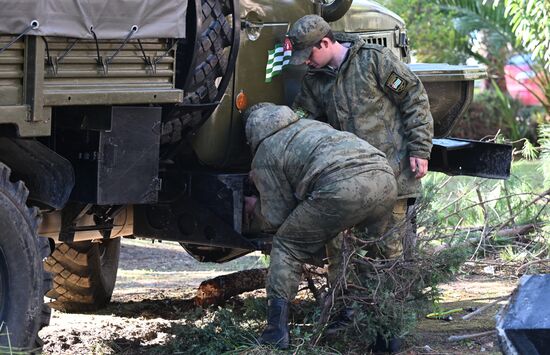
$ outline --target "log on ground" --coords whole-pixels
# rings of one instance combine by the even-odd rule
[[[205,307],[212,305],[220,305],[232,297],[243,293],[266,287],[265,286],[267,274],[267,269],[253,269],[241,271],[230,274],[219,276],[215,278],[204,281],[200,284],[195,297],[195,305]]]

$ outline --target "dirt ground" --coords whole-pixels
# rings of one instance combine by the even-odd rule
[[[70,314],[53,311],[50,325],[42,330],[39,334],[44,342],[43,354],[149,354],[148,349],[159,349],[173,341],[176,336],[172,330],[184,323],[181,314],[194,308],[192,297],[201,281],[226,273],[256,267],[263,267],[258,254],[252,254],[224,264],[206,264],[197,262],[176,243],[166,242],[153,244],[149,241],[125,239],[122,244],[121,256],[116,285],[111,304],[104,310],[87,314]],[[407,338],[405,354],[484,354],[499,353],[496,337],[491,335],[471,340],[456,342],[446,341],[449,336],[487,331],[494,328],[494,317],[500,306],[494,306],[480,316],[464,322],[456,314],[453,321],[423,319],[415,332]],[[478,307],[511,293],[518,280],[493,277],[490,273],[483,275],[465,276],[445,286],[441,307],[446,310],[461,307]]]

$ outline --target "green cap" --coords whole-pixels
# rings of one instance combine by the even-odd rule
[[[288,126],[293,123],[299,120],[299,118],[289,106],[275,105],[263,105],[251,112],[245,126],[245,133],[253,153],[255,153],[258,147],[263,140]]]
[[[306,15],[295,22],[290,29],[288,36],[292,44],[292,56],[289,63],[297,65],[302,64],[309,58],[313,47],[319,43],[327,34],[331,29],[328,23],[321,17],[317,15]]]
[[[276,104],[269,102],[260,102],[246,109],[241,116],[241,119],[243,123],[243,126],[246,126],[246,123],[251,114],[255,111],[261,108],[268,106],[273,106]]]

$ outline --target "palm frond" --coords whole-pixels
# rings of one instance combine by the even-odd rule
[[[489,36],[488,40],[497,46],[501,46],[511,42],[515,42],[516,40],[511,24],[505,15],[505,5],[495,0],[482,1],[484,0],[437,0],[441,8],[446,11],[450,11],[456,14],[455,28],[462,33],[472,33],[478,31],[485,30]]]

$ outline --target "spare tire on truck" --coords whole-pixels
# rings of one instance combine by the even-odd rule
[[[39,221],[38,209],[27,207],[26,203],[29,192],[22,181],[10,182],[10,169],[0,162],[0,322],[0,353],[26,351],[38,347],[39,341],[37,333],[43,326],[48,324],[50,315],[49,308],[44,308],[44,288],[49,279],[43,268],[42,255],[49,252],[48,239],[37,237],[37,229]]]
[[[240,15],[238,9],[239,0],[190,0],[187,12],[187,38],[178,44],[176,70],[176,86],[184,91],[185,96],[182,103],[167,109],[168,113],[164,120],[161,139],[161,143],[166,144],[178,143],[186,134],[199,128],[214,110],[224,94],[233,73],[239,47],[240,25]]]

